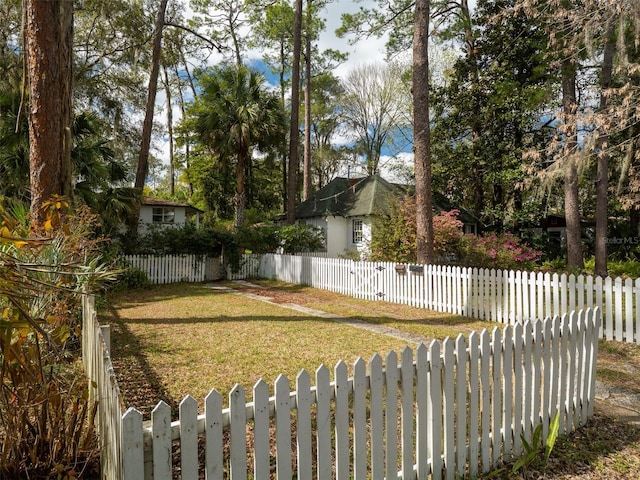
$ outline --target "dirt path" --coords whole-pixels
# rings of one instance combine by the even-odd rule
[[[391,327],[369,323],[356,319],[343,317],[319,310],[286,301],[281,298],[279,302],[275,298],[283,293],[273,289],[270,289],[243,281],[237,281],[233,283],[239,283],[250,290],[238,290],[230,289],[236,294],[245,296],[252,299],[266,302],[276,304],[281,307],[323,318],[329,319],[358,328],[389,336],[414,344],[426,343],[431,340],[422,336],[402,331]]]

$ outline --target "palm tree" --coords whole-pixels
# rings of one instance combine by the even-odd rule
[[[245,180],[245,172],[251,161],[251,155],[254,148],[264,151],[280,144],[285,137],[286,125],[285,115],[280,100],[276,94],[268,91],[263,75],[245,66],[223,65],[201,72],[198,77],[201,92],[194,104],[187,111],[188,123],[193,130],[221,161],[235,162],[236,174],[236,190],[234,198],[235,214],[235,224],[237,228],[244,224],[244,212],[246,203]]]
[[[136,200],[130,188],[120,186],[126,179],[126,167],[115,158],[115,154],[108,146],[108,141],[101,135],[105,124],[93,113],[83,112],[74,117],[72,137],[73,141],[71,155],[73,171],[73,185],[75,201],[86,203],[94,212],[99,212],[105,225],[115,226],[124,219],[128,213],[135,209]],[[27,117],[23,112],[16,132],[16,125],[21,97],[19,88],[5,88],[0,91],[0,196],[10,199],[15,202],[30,202],[29,163],[29,143]]]
[[[23,201],[29,201],[29,157],[28,124],[26,115],[22,115],[16,131],[16,126],[21,98],[21,93],[19,89],[10,87],[0,90],[0,196],[13,198]]]

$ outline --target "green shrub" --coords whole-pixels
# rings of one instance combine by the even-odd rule
[[[283,253],[289,254],[313,251],[321,251],[324,247],[324,238],[321,229],[306,225],[297,224],[279,227],[278,235]]]
[[[608,275],[612,277],[636,278],[640,278],[640,262],[628,259],[626,260],[619,260],[608,258],[607,265]],[[595,257],[587,258],[584,263],[585,271],[588,273],[593,273],[595,269]]]
[[[118,274],[114,282],[109,287],[110,290],[116,290],[116,291],[146,288],[151,285],[146,272],[136,267],[126,266]]]
[[[129,232],[119,235],[116,240],[124,254],[163,254],[170,255],[189,254],[215,256],[220,255],[225,244],[229,242],[230,233],[224,229],[208,228],[196,228],[190,224],[183,227],[165,228],[157,226],[149,226],[146,234],[142,235]]]

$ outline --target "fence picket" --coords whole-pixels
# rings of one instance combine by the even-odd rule
[[[269,429],[270,425],[269,404],[269,386],[262,378],[253,386],[253,418],[254,424],[253,428],[254,438],[254,456],[253,460],[254,474],[254,478],[267,478],[270,474],[270,440]]]
[[[568,327],[570,335],[567,337],[569,341],[567,362],[569,363],[567,369],[569,374],[567,378],[567,395],[566,400],[567,404],[566,409],[566,431],[571,431],[573,427],[573,409],[576,405],[575,400],[575,392],[576,378],[575,371],[577,363],[577,344],[574,335],[576,333],[574,324],[575,316],[575,312],[570,312],[569,317]]]
[[[551,352],[551,379],[553,380],[551,385],[550,408],[550,418],[554,418],[559,409],[558,402],[558,380],[560,373],[560,367],[559,365],[562,360],[559,356],[561,337],[560,338],[561,318],[559,317],[555,317],[551,322],[552,339]]]
[[[312,443],[311,392],[310,375],[306,370],[302,370],[296,377],[296,408],[297,414],[296,423],[298,480],[311,480],[313,471],[312,456]],[[297,257],[302,259],[304,257]]]
[[[504,458],[512,458],[512,436],[513,414],[513,369],[514,365],[513,360],[513,332],[512,328],[509,324],[503,331],[502,352],[502,359],[503,379],[501,391],[502,393],[502,433],[503,452]]]
[[[614,300],[615,310],[616,328],[615,339],[618,341],[624,341],[624,326],[622,312],[622,308],[624,304],[622,297],[622,279],[618,277],[614,282]]]
[[[491,469],[491,435],[490,431],[491,419],[491,378],[490,373],[491,351],[490,335],[487,330],[483,330],[481,334],[480,343],[480,369],[481,391],[481,405],[480,409],[481,415],[481,439],[480,443],[482,470],[484,474]]]
[[[543,340],[542,333],[542,321],[532,321],[533,333],[533,343],[532,347],[534,369],[533,370],[533,375],[532,390],[528,393],[532,400],[531,421],[532,429],[535,430],[541,423],[541,417],[540,408],[541,410],[540,394],[542,386],[541,369],[542,349],[541,349]]]
[[[514,402],[513,411],[513,420],[512,424],[513,434],[513,453],[514,457],[520,456],[522,451],[522,443],[521,439],[523,431],[523,405],[522,401],[523,383],[523,375],[526,375],[523,370],[522,344],[523,328],[522,323],[517,323],[513,329],[513,368],[514,372],[513,391]]]
[[[491,394],[491,454],[491,468],[496,467],[501,457],[502,433],[501,423],[502,419],[502,391],[501,387],[502,369],[502,331],[496,327],[492,330],[491,341],[491,361],[492,365]]]
[[[367,389],[366,382],[366,363],[359,357],[354,364],[353,377],[353,442],[354,462],[353,476],[354,480],[365,480],[367,475],[367,434],[366,401]]]
[[[455,361],[453,340],[448,336],[442,344],[443,366],[442,364],[443,376],[442,393],[443,437],[444,465],[447,480],[455,478],[455,425],[454,421],[455,415],[455,400],[454,359]]]
[[[568,413],[567,394],[568,383],[567,380],[567,375],[569,363],[568,355],[569,347],[568,343],[569,339],[569,323],[570,319],[568,315],[562,315],[561,330],[560,334],[562,339],[560,347],[559,362],[560,369],[558,390],[559,392],[559,398],[558,402],[560,418],[559,419],[559,434],[563,434],[567,432],[567,417]]]
[[[153,410],[151,415],[153,442],[152,450],[153,466],[153,480],[170,480],[172,476],[171,425],[171,409],[169,405],[161,400]]]
[[[349,458],[350,454],[349,437],[349,390],[347,370],[347,366],[342,360],[334,367],[335,389],[335,458],[336,480],[349,480],[350,476],[350,465]],[[289,478],[289,476],[283,478]]]
[[[414,377],[413,356],[412,350],[407,346],[402,350],[401,357],[401,368],[400,370],[401,376],[401,464],[402,478],[410,478],[412,475],[414,462],[413,455],[414,449],[413,440],[414,434],[413,427],[414,411],[413,392],[414,386],[413,381]]]
[[[397,423],[398,411],[398,365],[397,355],[394,351],[390,351],[386,356],[385,383],[385,444],[386,448],[385,453],[385,477],[388,479],[397,477],[398,467],[397,469],[398,447],[397,439],[398,437],[398,427]]]
[[[216,391],[212,389],[205,398],[205,478],[208,480],[222,480],[224,475],[223,462],[222,423],[222,396]]]
[[[613,307],[614,303],[613,298],[613,289],[612,280],[610,277],[606,277],[603,285],[605,301],[605,316],[606,322],[609,328],[607,340],[613,340],[614,336],[618,340],[618,334],[617,323],[613,316]]]
[[[241,386],[236,384],[229,394],[230,418],[230,475],[233,480],[247,480],[247,472],[246,457],[247,453],[246,436],[246,420],[245,397],[245,391]]]
[[[197,416],[197,401],[188,394],[179,404],[180,430],[181,470],[182,478],[186,480],[198,480],[198,439]]]
[[[603,306],[603,281],[602,277],[598,276],[595,279],[595,284],[594,288],[595,292],[595,305],[599,305],[601,309]],[[603,317],[599,334],[600,338],[606,337],[609,341],[610,331],[604,331],[608,329],[607,324],[608,323],[606,317]],[[604,310],[600,313],[604,316]],[[635,304],[640,306],[640,303]]]
[[[468,401],[467,394],[467,364],[468,360],[467,356],[466,339],[461,333],[456,337],[455,354],[455,364],[456,362],[455,374],[456,394],[455,392],[456,410],[456,432],[455,436],[456,440],[456,450],[457,454],[455,471],[457,476],[464,473],[467,462],[467,420],[466,422]]]
[[[331,446],[331,408],[330,404],[332,396],[330,389],[330,371],[323,365],[316,370],[316,412],[317,434],[317,476],[318,480],[330,480],[332,475]]]
[[[480,464],[479,449],[479,432],[480,398],[481,393],[479,380],[480,378],[479,362],[480,354],[479,345],[480,340],[477,332],[472,332],[469,338],[469,421],[469,476],[474,479],[478,474],[478,468]]]
[[[275,435],[276,447],[276,475],[280,478],[292,479],[291,452],[291,418],[290,395],[290,386],[288,378],[281,374],[276,378],[275,385],[275,400],[276,408],[275,425],[276,431]]]
[[[532,425],[531,421],[532,415],[532,401],[531,396],[533,380],[533,371],[535,367],[533,364],[532,350],[533,338],[533,326],[531,321],[527,320],[523,326],[523,357],[522,368],[524,381],[522,394],[520,395],[522,403],[523,433],[526,438],[531,438],[532,432]]]
[[[429,353],[425,345],[421,343],[416,350],[416,470],[417,480],[426,480],[430,473],[430,466],[431,462],[428,453],[429,446],[428,441],[428,415],[427,410],[428,406],[427,401],[428,391],[427,378],[429,374]],[[382,478],[377,476],[372,464],[372,479],[379,480]],[[373,443],[373,426],[374,418],[372,413],[372,445]],[[373,382],[372,384],[372,408],[373,406]]]
[[[593,416],[595,401],[596,379],[597,353],[598,354],[599,343],[598,339],[600,336],[593,335],[594,331],[598,332],[601,331],[601,312],[597,306],[594,310],[589,310],[589,325],[588,330],[591,334],[590,340],[589,355],[588,377],[589,381],[589,394],[588,398],[587,415],[589,418]],[[638,287],[638,280],[636,280],[636,284]]]
[[[369,363],[370,375],[370,415],[371,433],[370,437],[371,443],[370,455],[371,467],[372,480],[381,480],[385,478],[384,465],[384,441],[383,404],[383,394],[384,380],[382,364],[382,357],[376,353],[371,359]]]
[[[633,279],[627,278],[624,283],[624,306],[625,328],[625,340],[629,343],[633,343],[636,335],[634,333],[633,310]]]
[[[552,352],[551,348],[553,340],[552,337],[552,322],[544,322],[542,334],[543,335],[542,364],[542,386],[541,409],[541,419],[543,427],[543,438],[548,438],[548,432],[549,424],[553,417],[550,414],[551,389]]]
[[[144,456],[143,439],[142,414],[134,408],[129,408],[122,417],[122,426],[123,440],[122,444],[123,476],[124,480],[137,480],[145,478],[144,471]]]
[[[575,359],[576,363],[575,368],[575,383],[573,411],[573,425],[576,427],[582,425],[581,421],[582,417],[581,413],[583,401],[583,394],[584,388],[583,383],[584,355],[585,355],[583,334],[584,312],[582,311],[578,314],[579,318],[577,324],[575,333],[577,334]]]
[[[432,341],[429,347],[429,352],[430,374],[427,381],[428,397],[428,407],[427,411],[428,417],[428,440],[427,442],[430,447],[429,454],[432,464],[432,478],[435,480],[442,478],[442,470],[443,466],[442,457],[442,393],[441,375],[442,367],[440,352],[440,345],[437,341]]]

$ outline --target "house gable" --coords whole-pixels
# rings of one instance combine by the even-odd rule
[[[181,227],[187,224],[189,218],[195,218],[195,225],[199,226],[199,216],[203,211],[184,203],[146,197],[142,201],[140,209],[140,229],[143,233],[149,225],[156,225],[162,228]]]

